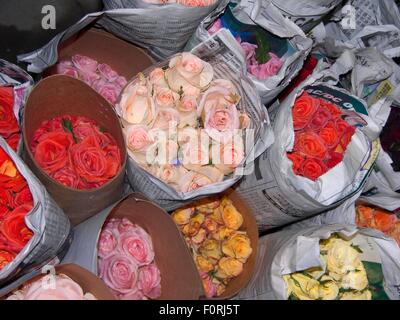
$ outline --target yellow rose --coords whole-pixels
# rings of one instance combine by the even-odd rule
[[[223,226],[219,228],[213,233],[212,234],[212,238],[216,240],[221,241],[231,236],[234,232],[235,231],[231,229],[224,226]]]
[[[197,215],[190,219],[188,224],[184,225],[182,229],[182,233],[186,236],[190,236],[193,237],[196,235],[197,235],[201,228],[201,226],[204,221],[204,217],[201,213],[200,215]]]
[[[220,243],[218,241],[210,239],[206,239],[208,240],[205,240],[201,246],[200,245],[199,251],[202,256],[207,259],[213,259],[217,262],[223,256]]]
[[[328,271],[341,275],[345,274],[349,271],[354,271],[361,261],[359,252],[350,245],[350,242],[345,241],[341,239],[336,239],[328,250],[327,255],[327,267]]]
[[[201,228],[196,235],[191,238],[192,242],[196,244],[200,244],[206,239],[207,235],[206,230]]]
[[[222,207],[226,206],[233,205],[232,201],[226,196],[224,196],[221,201],[221,205]]]
[[[251,254],[252,253],[252,249],[250,244],[250,240],[246,235],[240,234],[238,234],[223,242],[222,246],[222,250],[224,254],[230,257],[236,258],[237,259],[243,263],[245,263]]]
[[[347,274],[342,277],[342,282],[341,284],[342,288],[347,289],[352,289],[356,290],[361,291],[367,287],[368,285],[368,281],[367,274],[362,262],[360,262],[360,263],[356,268],[356,270],[348,272]]]
[[[297,299],[302,300],[315,300],[319,298],[319,282],[311,277],[308,276],[301,273],[292,273],[294,274],[284,276],[283,279],[285,280],[287,287],[287,291],[288,297],[293,294]]]
[[[190,222],[191,223],[197,223],[201,225],[204,223],[205,217],[203,214],[199,213],[200,214],[197,214],[191,217]]]
[[[345,292],[341,295],[340,300],[370,300],[372,299],[372,295],[370,291],[369,290],[365,290],[361,292],[353,291],[349,292]]]
[[[222,207],[217,207],[219,208],[214,209],[210,215],[209,217],[215,221],[219,224],[221,225],[225,223],[223,222],[222,217]]]
[[[172,215],[172,217],[176,224],[180,225],[184,225],[189,223],[190,218],[194,211],[194,209],[192,208],[183,208],[175,211]]]
[[[339,291],[339,287],[334,279],[326,275],[323,275],[319,281],[320,282],[319,291],[319,295],[322,300],[335,300],[338,295]]]
[[[322,266],[315,267],[305,270],[305,272],[315,279],[317,280],[321,278],[326,272],[326,256],[322,255],[320,255],[320,260],[322,264]]]
[[[320,250],[323,251],[328,251],[338,239],[336,236],[332,235],[329,239],[321,239],[320,242]]]
[[[223,257],[218,263],[218,268],[215,276],[218,278],[222,279],[233,278],[238,276],[243,270],[243,263],[238,260],[234,258],[228,257]]]
[[[238,230],[241,226],[243,223],[243,218],[242,216],[233,205],[229,204],[230,205],[223,206],[222,217],[222,219],[225,225],[226,226],[231,229]]]
[[[197,206],[196,205],[196,209],[198,212],[211,214],[216,209],[220,206],[220,201],[216,198],[207,198],[204,200],[200,200]]]
[[[200,272],[204,272],[207,273],[213,270],[214,270],[214,265],[209,261],[207,259],[200,255],[198,255],[195,260],[197,267]]]
[[[208,231],[210,233],[216,232],[218,229],[218,223],[210,217],[208,217],[205,219],[204,226]]]

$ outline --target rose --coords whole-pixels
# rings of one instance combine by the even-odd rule
[[[129,232],[121,234],[120,239],[120,244],[121,252],[123,252],[128,256],[132,257],[139,267],[150,264],[154,259],[154,252],[151,237],[141,228],[136,226],[135,229]]]
[[[343,154],[341,153],[336,152],[332,152],[329,154],[329,158],[326,162],[326,164],[328,168],[332,168],[334,167],[338,164],[343,160]]]
[[[319,288],[320,286],[318,281],[308,276],[301,273],[294,273],[290,275],[286,275],[283,277],[286,283],[288,296],[292,295],[292,294],[300,300],[317,300],[319,297]]]
[[[5,205],[0,205],[0,220],[4,219],[5,216],[10,212],[9,208]]]
[[[335,125],[334,122],[330,121],[320,130],[319,135],[325,143],[328,148],[335,148],[339,141],[339,136]]]
[[[136,126],[132,126],[128,127],[127,132],[127,145],[128,149],[134,152],[136,152],[145,153],[149,146],[153,144],[154,140],[150,137],[147,126],[138,125],[134,125]]]
[[[1,270],[14,260],[14,259],[16,255],[15,253],[4,250],[0,250],[0,270]]]
[[[0,95],[0,135],[1,135],[5,138],[11,137],[10,136],[15,133],[18,133],[20,129],[19,128],[17,120],[13,112],[13,99],[10,103],[4,99]]]
[[[198,169],[202,166],[208,164],[210,160],[209,148],[207,143],[203,141],[193,140],[192,141],[183,145],[180,150],[180,162],[186,169],[191,170]]]
[[[74,78],[79,78],[78,70],[76,68],[72,62],[68,60],[66,60],[61,62],[57,65],[56,70],[57,74],[61,74],[73,77]]]
[[[14,192],[18,192],[22,190],[27,185],[26,181],[22,175],[18,174],[14,177],[10,177],[6,175],[0,174],[0,187],[2,187],[6,189],[10,189]]]
[[[228,279],[236,277],[242,273],[243,269],[243,263],[238,260],[234,258],[228,257],[223,257],[223,258],[219,260],[218,265],[217,274],[216,272],[216,277],[222,279]]]
[[[265,80],[268,78],[277,74],[283,64],[283,60],[278,57],[278,56],[271,52],[269,52],[270,59],[267,62],[263,64],[259,64],[256,59],[254,55],[249,59],[247,61],[247,70],[258,79],[261,80]]]
[[[292,162],[292,166],[293,172],[297,175],[301,175],[302,165],[305,159],[301,154],[296,152],[291,152],[293,153],[287,153],[287,154],[288,159]]]
[[[118,294],[118,298],[121,300],[136,300],[134,301],[143,300],[147,300],[147,297],[139,290],[135,290],[137,291],[130,292],[126,294]]]
[[[175,106],[175,102],[179,100],[179,95],[175,93],[171,90],[167,88],[163,87],[157,87],[155,90],[154,100],[157,106],[161,108],[171,108]]]
[[[247,236],[242,234],[238,234],[227,240],[222,243],[222,250],[223,252],[226,256],[238,259],[240,262],[245,263],[250,256],[252,252],[252,249],[250,245],[250,240]]]
[[[324,127],[331,118],[331,114],[328,110],[321,107],[320,106],[314,114],[310,122],[307,127],[313,131],[315,131],[319,130]]]
[[[124,219],[119,219],[117,220],[118,222],[117,226],[118,232],[122,233],[126,233],[130,231],[135,231],[137,227],[128,219],[126,218],[122,218]]]
[[[163,69],[161,68],[155,68],[149,75],[149,80],[150,84],[155,85],[153,86],[168,88],[168,85],[165,78],[165,73]]]
[[[118,240],[117,241],[118,234],[116,234],[115,230],[111,230],[106,228],[102,230],[98,243],[98,256],[102,258],[106,258],[113,253],[116,248],[117,248]]]
[[[326,275],[323,275],[320,279],[319,291],[319,295],[322,300],[335,300],[337,297],[339,293],[339,288],[334,279]],[[320,283],[323,282],[323,284]]]
[[[49,280],[55,280],[55,287],[48,286],[44,286],[43,283],[44,279],[42,278],[32,283],[26,287],[23,301],[24,300],[84,300],[84,294],[82,289],[78,284],[68,277],[64,275],[58,275],[54,276],[50,275],[44,277],[49,277]]]
[[[321,160],[312,158],[308,158],[303,162],[301,171],[303,176],[313,181],[317,180],[320,176],[327,172],[328,168],[326,166]]]
[[[121,88],[116,84],[107,82],[102,79],[98,79],[100,80],[96,80],[93,84],[93,88],[103,97],[109,102],[112,104],[116,103],[121,90]]]
[[[324,141],[316,133],[312,132],[302,132],[296,136],[294,148],[294,151],[298,152],[306,156],[315,158],[320,159],[324,159],[326,155],[327,151],[327,146],[326,148]]]
[[[372,299],[372,295],[370,290],[363,290],[362,292],[352,291],[342,293],[341,297],[340,295],[340,300],[370,300]]]
[[[12,191],[7,189],[0,189],[0,205],[8,207],[10,209],[14,209],[15,207],[15,202]]]
[[[218,18],[211,26],[208,30],[208,33],[211,35],[215,34],[217,32],[223,27],[222,22],[220,18]]]
[[[60,183],[68,187],[73,188],[79,188],[80,185],[82,185],[82,181],[78,175],[71,167],[67,166],[52,174],[51,177]]]
[[[73,129],[74,135],[78,141],[81,141],[90,136],[95,136],[99,134],[100,133],[97,127],[95,122],[87,118],[83,117],[78,117],[74,123],[73,121]]]
[[[199,253],[206,259],[211,262],[215,263],[220,260],[223,255],[220,244],[217,240],[210,239],[206,239],[199,248]]]
[[[217,294],[217,290],[216,286],[212,281],[212,279],[206,274],[208,273],[204,273],[201,277],[203,287],[207,298],[212,298],[216,296]]]
[[[167,165],[160,167],[156,175],[158,177],[162,180],[171,185],[171,184],[175,185],[179,180],[181,176],[188,172],[187,171],[183,166],[168,165]]]
[[[356,290],[361,291],[367,287],[368,285],[368,281],[367,274],[362,262],[359,262],[361,263],[357,266],[355,271],[350,271],[343,276],[342,278],[341,285],[343,289],[352,289]]]
[[[390,212],[381,210],[377,210],[374,215],[374,227],[379,230],[380,230],[385,233],[389,232],[394,227],[396,222],[397,222],[397,219],[395,214],[391,214]]]
[[[338,131],[339,135],[342,135],[350,126],[346,121],[341,118],[339,118],[335,120],[335,124]]]
[[[251,63],[250,61],[254,58],[256,53],[255,52],[258,47],[257,45],[246,42],[240,42],[240,45],[244,51],[246,59],[248,65],[249,67]],[[258,65],[257,61],[256,64],[257,65]]]
[[[174,164],[177,163],[179,145],[175,141],[162,138],[153,138],[158,141],[150,147],[146,155],[146,161],[154,166],[155,165],[162,166],[170,164]]]
[[[8,160],[4,160],[2,164],[0,166],[0,174],[4,175],[8,177],[12,178],[16,177],[18,173],[16,168],[12,160],[6,155],[7,159]]]
[[[26,204],[34,206],[33,205],[33,199],[32,194],[29,188],[30,187],[25,187],[25,188],[16,194],[14,199],[14,203],[16,207],[22,206],[22,205]]]
[[[194,208],[189,208],[184,208],[175,210],[173,214],[172,213],[172,217],[176,224],[181,225],[183,225],[188,224],[192,214],[194,213]]]
[[[237,230],[242,226],[243,222],[243,218],[239,211],[237,210],[233,204],[228,203],[226,204],[222,204],[223,209],[222,210],[222,219],[226,227],[231,228],[229,229]]]
[[[94,60],[86,56],[85,56],[77,54],[71,57],[71,59],[74,66],[80,71],[82,71],[86,73],[94,73],[97,71],[98,65],[97,61]]]
[[[196,97],[192,96],[187,96],[185,95],[179,102],[177,106],[178,110],[182,112],[192,112],[196,110],[198,105]]]
[[[97,67],[97,69],[102,77],[108,81],[109,82],[114,82],[119,76],[117,72],[112,69],[109,65],[102,63],[104,64],[99,64]]]
[[[333,119],[335,119],[339,118],[342,114],[342,113],[341,109],[337,106],[331,103],[330,103],[323,99],[319,99],[320,104],[321,108],[323,108],[329,111]]]
[[[224,144],[213,143],[211,150],[212,150],[212,162],[215,167],[221,171],[224,175],[228,175],[234,171],[240,164],[244,159],[245,155],[243,138],[239,135],[234,135],[233,139]],[[219,152],[217,151],[219,146]]]
[[[317,99],[313,98],[306,93],[304,93],[298,98],[297,98],[293,106],[292,111],[293,122],[294,130],[297,130],[305,128],[312,118],[314,114],[317,110],[319,105],[319,101]]]
[[[128,88],[123,95],[121,100],[122,116],[125,120],[131,124],[136,124],[151,125],[154,121],[156,115],[156,111],[154,102],[147,87],[142,85],[136,85],[128,87]]]
[[[182,90],[184,91],[189,86],[193,86],[198,88],[203,89],[209,85],[214,75],[213,69],[211,65],[192,54],[187,52],[185,52],[171,59],[169,63],[169,68],[165,73],[169,87],[174,91],[178,93]]]
[[[145,266],[139,269],[139,275],[138,288],[148,297],[152,299],[156,299],[160,297],[161,293],[161,280],[160,271],[154,263],[147,266]]]
[[[200,255],[198,255],[195,260],[195,261],[197,268],[200,272],[204,272],[207,273],[213,270],[214,269],[214,265],[209,261],[202,256]]]
[[[356,222],[357,226],[362,227],[370,227],[374,219],[374,209],[371,208],[366,206],[360,205],[359,204],[356,208],[356,214],[357,212],[356,218]]]
[[[164,109],[159,109],[157,116],[154,123],[153,127],[156,128],[164,130],[168,130],[170,127],[173,128],[177,126],[179,121],[179,114],[177,110],[173,108],[162,108]]]
[[[123,255],[118,253],[114,253],[105,259],[100,259],[99,262],[100,278],[105,282],[107,286],[116,291],[123,294],[129,293],[135,289],[137,284],[138,276],[138,267],[135,261],[127,255]]]
[[[5,217],[0,227],[0,230],[10,243],[19,247],[21,251],[31,238],[32,238],[33,234],[31,230],[27,227],[25,221],[25,217],[31,210],[33,208],[32,205],[26,204],[16,208],[9,214]]]
[[[191,171],[189,171],[180,178],[178,182],[179,190],[184,193],[193,191],[202,187],[214,183],[209,178],[201,174]]]
[[[342,135],[341,139],[340,140],[340,144],[343,150],[343,153],[347,148],[348,144],[350,143],[353,136],[355,132],[355,128],[351,126],[349,126]]]
[[[18,147],[21,137],[20,133],[16,133],[14,134],[13,134],[9,137],[6,140],[6,141],[11,148],[15,151],[17,151]]]
[[[335,273],[339,275],[343,275],[350,271],[354,271],[357,267],[361,263],[360,256],[357,250],[352,247],[349,243],[341,239],[334,239],[331,248],[328,249],[327,258],[327,271]]]
[[[53,173],[59,170],[67,165],[68,161],[68,149],[74,144],[71,134],[64,132],[58,131],[56,132],[51,132],[43,135],[40,139],[38,144],[33,152],[34,153],[34,157],[39,166],[45,171],[49,173]]]
[[[178,0],[176,1],[179,5],[180,4],[185,6],[194,7],[211,6],[212,5],[217,1],[215,0]]]

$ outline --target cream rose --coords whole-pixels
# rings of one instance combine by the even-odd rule
[[[147,86],[140,84],[135,84],[131,85],[124,91],[119,108],[122,116],[124,120],[131,124],[140,124],[147,125],[151,126],[155,119],[156,114],[156,110],[154,102],[151,96],[151,93]]]
[[[179,157],[180,162],[186,169],[191,170],[195,170],[200,168],[205,165],[208,165],[210,160],[209,148],[207,143],[203,143],[200,141],[192,139],[191,141],[181,146]]]
[[[318,281],[312,278],[301,273],[295,273],[290,275],[286,275],[282,278],[285,280],[287,287],[287,293],[288,297],[293,294],[297,298],[300,300],[315,300],[319,298],[319,286],[320,286]]]
[[[368,280],[366,271],[362,262],[360,262],[360,263],[356,268],[354,271],[350,271],[343,276],[341,284],[342,288],[347,289],[352,289],[356,290],[361,291],[367,287],[368,285]]]
[[[159,87],[163,87],[168,88],[168,84],[165,77],[165,73],[163,69],[161,68],[156,68],[150,73],[149,78],[149,83],[155,86]]]
[[[185,52],[171,59],[169,65],[169,69],[165,72],[168,84],[171,89],[176,92],[180,92],[182,89],[184,93],[188,87],[193,86],[197,88],[202,89],[208,86],[212,80],[214,74],[212,66],[208,63],[200,59],[194,55],[187,52]]]
[[[327,253],[327,270],[334,273],[341,275],[345,274],[349,271],[354,271],[361,261],[359,252],[352,247],[351,247],[350,243],[341,239],[335,239]]]
[[[339,293],[339,287],[333,278],[325,275],[324,274],[319,281],[320,282],[319,291],[319,295],[322,300],[335,300],[337,297]]]
[[[168,88],[162,87],[155,87],[154,92],[154,100],[155,102],[157,107],[162,108],[171,108],[175,107],[175,102],[176,104],[179,100],[179,95],[173,92],[173,91]]]
[[[236,168],[241,164],[245,157],[245,154],[243,138],[239,135],[235,135],[231,140],[224,144],[220,143],[214,141],[211,147],[211,154],[212,164],[221,171],[224,175],[228,175],[235,171]]]
[[[153,126],[155,128],[165,130],[171,129],[172,130],[178,125],[180,116],[177,110],[173,108],[161,108],[163,109],[159,109]]]
[[[372,296],[371,291],[367,290],[365,290],[361,292],[345,292],[341,295],[340,300],[371,300],[372,298]]]

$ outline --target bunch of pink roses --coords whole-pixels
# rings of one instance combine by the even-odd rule
[[[154,261],[155,255],[151,238],[145,230],[125,218],[121,219],[114,218],[107,221],[101,233],[98,245],[98,258],[99,276],[111,290],[118,299],[125,300],[139,300],[156,299],[160,297],[161,293],[161,279],[160,272]]]
[[[117,106],[117,112],[121,115],[129,155],[140,166],[155,176],[181,192],[189,192],[204,186],[222,181],[224,177],[233,173],[245,157],[244,131],[250,124],[250,120],[246,113],[238,110],[238,104],[241,98],[232,82],[225,79],[214,79],[214,71],[211,65],[188,52],[172,57],[167,68],[155,68],[147,77],[142,74],[126,87]]]
[[[126,79],[120,75],[108,65],[104,63],[99,63],[95,60],[85,56],[76,54],[69,60],[64,60],[57,65],[57,73],[67,75],[82,80],[95,90],[113,105],[117,102],[117,99],[121,91],[127,83]]]

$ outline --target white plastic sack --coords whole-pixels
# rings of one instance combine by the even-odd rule
[[[387,237],[382,233],[371,229],[358,229],[354,227],[335,224],[300,228],[293,228],[262,237],[259,242],[258,250],[259,254],[254,275],[247,287],[243,289],[235,299],[280,300],[287,300],[287,288],[282,276],[284,275],[314,267],[321,266],[319,240],[329,238],[332,233],[338,233],[346,237],[353,237],[352,242],[362,250],[361,260],[381,264],[384,278],[384,290],[390,299],[399,300],[400,294],[398,290],[400,283],[400,249],[394,240]]]

